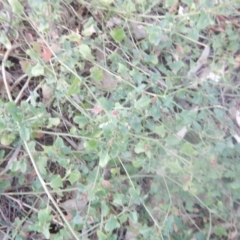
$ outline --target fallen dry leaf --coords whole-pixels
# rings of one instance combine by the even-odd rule
[[[50,101],[53,95],[53,90],[49,85],[45,84],[42,84],[44,85],[40,88],[42,88],[43,102],[45,104],[49,102],[49,99]]]
[[[96,115],[97,115],[103,111],[102,105],[101,107],[99,104],[95,104],[93,109],[91,111]]]
[[[42,49],[42,56],[47,63],[51,58],[52,56],[52,54],[50,50],[47,46],[44,46]]]
[[[28,72],[27,71],[28,66],[29,66],[32,64],[28,61],[20,61],[20,65],[23,72],[24,73]]]
[[[81,212],[85,210],[87,206],[88,202],[88,200],[86,199],[76,200],[78,199],[70,199],[64,202],[59,204],[60,206],[60,207],[64,208],[67,212],[73,210],[77,211],[81,211]]]
[[[181,55],[185,54],[184,53],[184,51],[183,47],[177,44],[176,47],[176,52]]]
[[[169,9],[169,12],[173,14],[177,12],[179,5],[179,0],[178,0],[174,3],[173,4]]]
[[[114,26],[122,25],[122,23],[123,23],[121,19],[116,17],[112,17],[114,18],[111,18],[107,21],[106,26],[108,28],[112,28]]]
[[[195,66],[192,69],[191,68],[187,74],[188,77],[195,76],[196,76],[197,72],[201,69],[203,65],[207,63],[207,60],[210,53],[210,46],[206,45],[201,55],[197,61]]]
[[[240,52],[234,59],[234,67],[235,69],[240,68]]]
[[[132,29],[132,31],[133,35],[136,40],[140,40],[146,38],[148,35],[143,25],[142,25],[135,23],[131,23],[129,24]]]
[[[112,186],[113,185],[109,182],[111,181],[105,180],[102,181],[102,186],[106,188],[111,188]]]
[[[112,74],[105,70],[103,70],[103,78],[100,82],[102,87],[107,91],[111,91],[116,89],[117,85],[117,81],[113,78]],[[98,62],[102,62],[100,61],[104,60],[105,56],[103,52],[99,50],[97,50],[96,53],[96,57]]]

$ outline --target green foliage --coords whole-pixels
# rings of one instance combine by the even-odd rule
[[[32,0],[26,1],[8,0],[3,6],[0,16],[2,30],[0,42],[9,51],[2,62],[2,75],[7,74],[8,85],[0,80],[1,93],[0,110],[0,172],[1,212],[4,216],[2,232],[10,239],[24,239],[38,233],[43,239],[125,239],[198,239],[231,238],[231,230],[239,228],[233,224],[239,221],[238,210],[240,195],[239,134],[240,130],[238,77],[240,44],[239,39],[239,1],[223,1],[217,4],[213,1],[167,0],[162,2],[146,0],[130,1],[107,0],[95,1],[40,1]],[[52,228],[56,225],[57,234]],[[9,8],[14,15],[8,14]],[[201,225],[196,220],[203,220]],[[12,217],[6,221],[7,215]]]

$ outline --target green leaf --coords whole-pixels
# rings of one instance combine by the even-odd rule
[[[45,224],[51,221],[52,219],[51,212],[49,208],[45,208],[47,209],[40,209],[38,212],[38,219],[41,225],[44,224]]]
[[[131,198],[134,202],[135,204],[140,205],[141,204],[140,197],[139,199],[140,194],[139,191],[132,187],[129,189],[129,193],[131,197]]]
[[[11,134],[5,132],[1,134],[1,139],[0,141],[2,145],[7,146],[8,146],[14,141],[16,137],[13,133]]]
[[[60,175],[55,175],[54,177],[53,175],[52,181],[51,179],[50,186],[54,189],[58,189],[62,187],[63,187],[62,178],[61,179]]]
[[[117,42],[121,42],[126,36],[124,31],[123,28],[117,28],[119,29],[115,29],[110,32],[110,34],[115,41]]]
[[[103,217],[106,217],[110,211],[110,209],[108,205],[107,206],[106,202],[102,201],[101,204],[101,213]]]
[[[84,221],[81,215],[77,214],[76,214],[72,221],[74,224],[79,225],[79,224],[83,224]]]
[[[54,144],[56,147],[60,149],[65,147],[63,139],[60,137],[58,135]]]
[[[24,126],[21,126],[20,131],[19,129],[20,136],[23,141],[28,141],[30,138],[30,129]]]
[[[67,39],[72,42],[79,42],[81,39],[79,34],[75,33],[72,33],[66,36],[64,36],[64,39]]]
[[[77,170],[73,170],[70,174],[68,178],[68,180],[69,180],[71,184],[73,184],[78,181],[81,176],[80,172]]]
[[[156,46],[160,43],[160,31],[161,31],[160,29],[153,26],[150,26],[152,27],[147,28],[148,35],[148,39],[150,43]]]
[[[89,121],[90,120],[86,117],[84,116],[80,116],[78,115],[74,117],[73,120],[74,122],[78,124],[79,128],[83,128]]]
[[[131,13],[136,11],[136,6],[133,2],[132,0],[128,0],[125,6],[124,7],[128,13]]]
[[[185,64],[181,61],[177,61],[170,63],[169,66],[175,74],[178,73],[178,72],[181,68],[185,66]]]
[[[177,160],[176,161],[172,162],[174,161],[168,161],[165,163],[166,167],[168,167],[170,171],[170,172],[175,173],[173,174],[179,173],[183,171],[182,168]]]
[[[136,211],[132,212],[129,214],[129,219],[132,221],[130,222],[137,223],[138,223],[138,215]]]
[[[98,145],[96,140],[94,139],[87,141],[84,143],[84,147],[88,150],[96,150]]]
[[[85,44],[83,44],[79,46],[79,51],[83,58],[84,58],[89,60],[93,58],[92,57],[91,50],[89,46]]]
[[[129,70],[124,64],[120,63],[118,63],[118,68],[117,72],[121,74],[126,74]]]
[[[22,173],[26,173],[27,172],[27,168],[28,166],[26,162],[27,161],[23,159],[20,163],[20,169]]]
[[[60,119],[56,117],[54,118],[49,118],[47,128],[49,128],[53,126],[58,126],[60,123]]]
[[[120,224],[118,222],[116,217],[112,215],[111,215],[109,219],[107,221],[105,225],[105,231],[107,232],[111,232],[115,229],[120,227]]]
[[[92,78],[97,81],[101,81],[103,78],[103,73],[102,69],[98,69],[100,68],[93,66],[95,67],[93,67],[90,69],[91,75]]]
[[[21,112],[19,108],[18,108],[14,102],[9,102],[6,104],[6,108],[8,112],[12,115],[14,121],[19,122],[22,120],[21,117]]]
[[[220,237],[224,236],[228,236],[228,234],[226,230],[226,229],[219,225],[217,227],[216,225],[215,234]]]
[[[5,190],[10,186],[11,186],[10,181],[9,180],[5,180],[1,179],[0,184],[0,193]]]
[[[158,134],[161,138],[165,137],[166,133],[166,129],[165,129],[164,125],[157,125],[159,126],[154,126],[152,130],[154,133]]]
[[[37,63],[31,70],[32,75],[35,77],[39,76],[44,75],[44,67],[39,63]]]
[[[16,172],[17,171],[20,169],[20,161],[14,161],[11,166],[10,168],[12,172]]]
[[[115,0],[99,0],[100,3],[106,6],[110,6],[114,1]]]
[[[146,143],[142,141],[141,141],[139,142],[138,142],[134,149],[135,153],[139,154],[145,152],[146,150]]]
[[[189,131],[185,134],[184,139],[192,144],[196,144],[200,143],[200,139],[198,134],[195,132],[191,130],[192,131]]]
[[[165,223],[164,228],[164,235],[169,236],[169,234],[173,232],[174,217],[172,214],[167,220]]]
[[[179,144],[181,140],[179,137],[173,135],[169,135],[166,139],[165,137],[166,144],[170,146],[173,146]]]
[[[8,0],[9,4],[11,5],[12,11],[13,13],[18,14],[22,14],[23,12],[23,7],[18,0]]]
[[[2,160],[3,159],[5,154],[5,150],[0,150],[0,159]]]
[[[182,2],[186,4],[187,4],[190,8],[193,2],[193,0],[182,0]]]
[[[148,96],[144,95],[140,98],[140,99],[135,102],[134,107],[137,109],[146,109],[149,105],[151,101],[151,100]]]
[[[201,12],[200,16],[198,20],[197,25],[196,25],[198,30],[200,30],[204,29],[210,25],[214,23],[213,22],[210,17],[210,15],[204,12]]]
[[[80,82],[81,82],[79,78],[75,77],[72,79],[72,82],[68,90],[68,93],[66,93],[70,96],[74,95],[72,94],[76,94],[80,93]]]
[[[113,107],[113,102],[108,99],[104,97],[102,97],[98,99],[98,101],[103,108],[108,111],[111,111]]]
[[[39,231],[40,232],[44,235],[46,239],[50,239],[50,235],[49,226],[50,228],[49,223],[47,226],[43,226],[43,227],[44,228]]]
[[[109,235],[104,234],[104,233],[99,230],[97,232],[98,239],[101,240],[108,240],[109,239]]]
[[[124,203],[125,202],[129,200],[125,198],[127,197],[126,196],[122,194],[116,193],[114,196],[113,204],[117,206],[120,205],[118,206],[122,206]]]
[[[119,215],[118,221],[119,219],[120,224],[126,223],[128,218],[128,214],[124,214],[120,216]]]
[[[108,163],[110,159],[110,157],[107,151],[102,153],[101,153],[99,157],[99,163],[100,167],[105,168]]]
[[[1,43],[8,49],[10,49],[12,45],[7,36],[5,33],[6,32],[1,32],[0,37],[0,43]]]
[[[240,180],[236,180],[230,184],[230,187],[234,190],[236,190],[240,189]]]
[[[165,3],[165,7],[168,7],[166,8],[171,7],[176,3],[176,1],[178,0],[166,0]]]
[[[151,55],[145,54],[145,55],[144,59],[146,63],[154,65],[157,65],[158,63],[158,57],[155,55]]]
[[[185,142],[183,146],[181,148],[180,152],[187,155],[193,155],[197,154],[197,151],[193,148],[192,144],[191,144],[187,142]]]
[[[37,159],[38,161],[36,162],[39,170],[42,175],[46,175],[47,173],[46,169],[47,167],[48,158],[45,156],[41,156]]]

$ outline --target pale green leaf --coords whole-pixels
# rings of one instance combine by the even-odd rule
[[[99,0],[100,3],[106,6],[110,6],[114,1],[115,0]]]
[[[12,134],[4,133],[1,134],[1,139],[0,141],[2,145],[7,146],[8,146],[15,140],[16,136]]]
[[[86,141],[84,144],[85,149],[90,150],[96,150],[98,145],[96,140],[95,139],[91,139],[93,140]]]
[[[12,11],[13,13],[18,14],[22,14],[23,12],[23,7],[18,0],[8,0],[9,4],[11,5]]]
[[[105,231],[107,232],[111,232],[115,229],[120,227],[120,226],[119,222],[118,222],[116,217],[112,215],[111,215],[109,219],[107,221],[105,225]]]
[[[52,179],[50,183],[50,185],[53,189],[57,189],[63,187],[62,178],[61,179],[60,175],[55,175]]]
[[[32,75],[35,77],[39,76],[44,75],[44,67],[39,63],[37,63],[31,70]]]
[[[138,142],[134,149],[135,153],[139,154],[145,152],[146,150],[146,143],[142,141],[141,141],[139,142]]]
[[[129,219],[132,221],[130,222],[137,223],[138,221],[138,215],[136,211],[133,212],[132,211],[129,215]]]
[[[185,142],[183,146],[181,148],[180,152],[184,154],[190,155],[194,155],[198,153],[197,152],[193,147],[192,144],[191,144],[187,142]]]
[[[100,156],[99,163],[100,167],[105,168],[108,163],[110,159],[110,157],[107,151],[100,154]]]
[[[95,66],[90,69],[91,75],[92,78],[97,81],[101,81],[103,78],[103,73],[102,69],[100,69]]]
[[[164,126],[165,125],[158,125],[153,127],[153,132],[157,134],[162,138],[166,135],[166,130]]]
[[[71,96],[74,94],[76,94],[80,93],[80,86],[81,80],[79,78],[75,77],[72,79],[72,82],[68,90],[68,95]]]
[[[11,49],[12,45],[7,36],[5,33],[6,32],[1,32],[0,37],[0,43],[2,43],[7,49]]]
[[[56,117],[54,118],[49,118],[48,120],[48,124],[47,128],[49,128],[53,126],[58,126],[60,123],[60,119]]]
[[[83,58],[87,59],[89,59],[87,60],[92,59],[92,57],[91,50],[89,46],[85,44],[83,44],[79,46],[79,51]]]
[[[72,33],[68,35],[63,38],[67,39],[72,42],[79,42],[81,39],[80,35],[76,33]]]
[[[115,41],[117,42],[121,42],[126,36],[124,30],[121,28],[117,29],[115,29],[110,32],[110,34]]]
[[[78,181],[81,176],[80,172],[77,170],[73,170],[70,174],[68,178],[68,179],[71,184],[73,184]]]
[[[135,102],[134,107],[137,109],[147,109],[147,108],[149,105],[151,101],[150,97],[149,97],[145,95],[143,95],[140,99]]]
[[[173,135],[169,135],[166,139],[165,137],[166,144],[170,146],[173,146],[179,144],[181,140],[179,137]]]
[[[84,116],[80,116],[78,115],[74,117],[73,120],[74,122],[78,124],[79,128],[83,128],[89,121],[90,120],[86,117]]]
[[[170,172],[175,173],[173,174],[179,173],[183,171],[182,168],[177,160],[175,161],[166,161],[165,165],[169,168]]]
[[[193,0],[182,0],[182,2],[186,4],[187,4],[190,8],[193,3]]]
[[[21,139],[24,141],[28,141],[30,138],[30,129],[24,126],[21,126],[20,131],[19,129]]]
[[[45,224],[51,221],[52,218],[50,209],[48,208],[44,208],[46,209],[42,209],[38,210],[38,219],[41,224]]]
[[[201,12],[201,13],[196,26],[198,30],[204,29],[210,25],[214,23],[213,22],[210,17],[210,14],[204,13],[206,12]]]
[[[97,232],[98,239],[101,240],[108,240],[109,238],[110,237],[99,230]]]
[[[20,168],[20,161],[15,161],[18,159],[15,159],[15,160],[12,164],[10,168],[12,172],[17,172]]]

